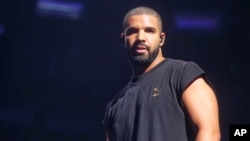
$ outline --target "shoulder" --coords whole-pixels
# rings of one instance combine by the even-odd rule
[[[121,89],[117,92],[111,101],[107,104],[106,109],[107,110],[114,105],[117,101],[119,99],[124,96],[124,95],[128,89],[129,87],[130,82],[127,83],[129,84],[127,84]]]
[[[167,62],[172,65],[179,66],[184,66],[191,63],[192,65],[192,63],[195,64],[197,64],[193,61],[190,61],[178,59],[168,58],[166,58],[166,62]]]
[[[205,71],[196,63],[192,61],[187,61],[175,59],[168,58],[166,62],[169,62],[167,63],[170,69],[168,69],[171,75],[172,75],[171,78],[175,84],[176,84],[179,91],[182,92],[195,80],[199,77],[204,77],[205,75]]]
[[[196,62],[183,60],[177,59],[167,58],[166,61],[166,63],[165,63],[167,67],[176,71],[177,70],[183,71],[184,70],[201,69],[201,68]]]

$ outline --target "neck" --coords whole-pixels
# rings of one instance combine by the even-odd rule
[[[152,69],[165,59],[162,55],[158,55],[151,64],[143,66],[139,66],[132,64],[131,65],[132,67],[133,77],[136,77],[149,71]]]

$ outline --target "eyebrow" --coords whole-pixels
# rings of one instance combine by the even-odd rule
[[[149,29],[155,31],[156,31],[158,30],[154,27],[148,26],[150,27],[146,27],[145,29]]]
[[[149,30],[148,29],[155,31],[157,31],[157,29],[156,28],[151,26],[148,26],[143,29]],[[129,30],[138,30],[138,28],[136,27],[130,26],[129,28],[129,25],[126,29],[126,31]]]

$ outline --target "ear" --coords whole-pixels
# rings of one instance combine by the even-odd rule
[[[160,34],[160,46],[163,46],[166,38],[166,34],[163,32],[161,33]]]
[[[123,47],[125,44],[125,33],[121,33],[120,36],[122,43]]]

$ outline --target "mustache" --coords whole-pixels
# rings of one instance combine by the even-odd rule
[[[146,50],[149,50],[149,46],[147,45],[143,42],[135,42],[133,46],[132,47],[133,51],[134,50],[138,48],[142,48],[141,47],[148,49]]]

